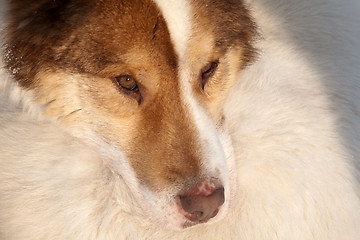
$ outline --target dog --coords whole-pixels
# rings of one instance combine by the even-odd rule
[[[236,0],[121,0],[41,0],[37,1],[1,0],[1,34],[0,177],[0,239],[298,239],[360,239],[359,149],[360,141],[360,83],[359,4],[354,0],[338,3],[334,1]]]

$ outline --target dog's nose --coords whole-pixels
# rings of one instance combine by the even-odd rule
[[[224,187],[218,187],[216,188],[214,184],[207,182],[202,182],[179,196],[182,208],[185,212],[183,213],[185,217],[194,222],[205,222],[211,218],[215,217],[219,210],[225,199],[224,194]]]

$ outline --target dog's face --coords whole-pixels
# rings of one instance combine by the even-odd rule
[[[143,208],[154,221],[166,226],[179,229],[201,223],[220,219],[225,213],[234,195],[235,187],[231,140],[226,131],[226,121],[222,112],[222,104],[238,73],[253,57],[252,39],[254,27],[244,6],[237,0],[218,1],[204,0],[197,1],[141,0],[101,0],[37,1],[33,3],[17,0],[11,1],[9,18],[11,22],[7,31],[6,49],[7,53],[5,59],[7,66],[21,85],[34,91],[38,102],[43,105],[45,114],[58,119],[64,124],[76,130],[78,136],[94,144],[108,165],[116,173],[122,176]]]

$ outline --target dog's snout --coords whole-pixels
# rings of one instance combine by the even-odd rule
[[[225,201],[224,192],[224,187],[214,187],[214,184],[207,183],[203,183],[199,184],[193,188],[189,191],[179,196],[181,204],[181,206],[184,211],[183,213],[185,217],[194,222],[205,222],[212,218],[216,216],[220,208]]]

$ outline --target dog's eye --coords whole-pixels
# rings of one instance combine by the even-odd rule
[[[205,66],[203,71],[201,73],[201,81],[202,89],[204,89],[205,85],[207,82],[209,78],[213,76],[219,64],[219,61],[214,61]]]
[[[132,97],[136,99],[139,105],[142,103],[142,96],[138,85],[135,79],[130,75],[120,75],[116,77],[111,78],[113,79],[112,80],[117,86],[121,92]]]
[[[136,91],[138,88],[137,82],[136,82],[134,78],[129,75],[121,75],[116,77],[115,76],[115,80],[118,85],[122,88],[126,90],[132,91]]]

